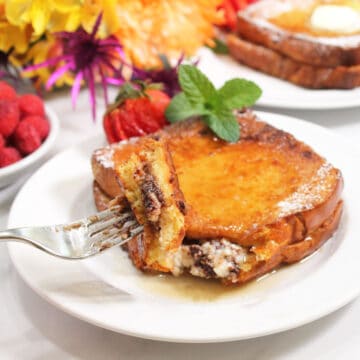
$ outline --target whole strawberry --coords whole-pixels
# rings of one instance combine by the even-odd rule
[[[109,143],[117,142],[135,136],[140,136],[157,131],[163,127],[166,123],[165,110],[170,102],[169,96],[163,91],[140,84],[141,89],[137,89],[130,84],[124,84],[121,88],[114,104],[110,106],[103,119],[103,124],[107,139]]]
[[[4,99],[0,99],[0,134],[7,138],[12,134],[16,127],[19,121],[19,108],[17,102],[13,100]]]

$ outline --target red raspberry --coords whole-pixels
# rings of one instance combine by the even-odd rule
[[[14,143],[16,147],[22,154],[26,155],[31,153],[37,149],[41,145],[41,141],[40,136],[34,126],[26,122],[21,121],[17,127],[14,133]]]
[[[15,91],[10,85],[3,81],[0,81],[0,99],[12,100],[16,100],[17,96]]]
[[[44,109],[44,106],[42,101],[38,96],[31,94],[25,94],[20,97],[18,101],[21,115],[21,119],[22,118],[29,115],[36,115],[43,116],[43,118],[45,113]]]
[[[4,137],[0,134],[0,149],[4,148],[5,146],[5,141]]]
[[[0,99],[0,132],[5,138],[11,135],[15,129],[19,121],[19,110],[17,102],[12,100],[8,100]]]
[[[21,156],[17,149],[13,147],[5,147],[1,149],[0,150],[0,168],[10,165],[20,160],[21,158]]]
[[[40,116],[34,115],[30,116],[28,116],[23,119],[22,122],[26,122],[32,125],[37,131],[40,136],[40,140],[44,140],[48,135],[50,127],[48,121],[44,118]]]

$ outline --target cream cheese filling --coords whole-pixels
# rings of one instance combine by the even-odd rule
[[[206,278],[212,278],[235,279],[243,266],[246,262],[248,257],[248,249],[237,244],[232,243],[225,239],[216,239],[207,241],[201,244],[182,245],[175,255],[174,258],[174,264],[173,275],[178,276],[185,272],[187,272],[195,276]]]

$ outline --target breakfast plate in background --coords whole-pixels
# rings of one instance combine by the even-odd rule
[[[216,342],[236,340],[261,336],[282,331],[302,325],[329,314],[355,298],[360,293],[360,286],[355,280],[360,274],[357,258],[352,255],[360,250],[358,223],[360,205],[356,200],[360,195],[359,187],[360,173],[353,165],[358,159],[358,154],[345,139],[316,125],[290,117],[258,112],[260,117],[274,126],[290,132],[300,140],[305,141],[342,171],[345,182],[344,198],[345,206],[343,218],[339,230],[317,253],[301,262],[283,269],[248,285],[234,289],[225,289],[220,285],[205,285],[201,281],[178,278],[155,277],[142,274],[132,266],[125,252],[118,248],[114,248],[99,256],[83,261],[67,261],[52,257],[26,245],[17,243],[9,244],[10,256],[20,275],[31,288],[55,306],[79,318],[99,326],[122,333],[140,337],[173,342]],[[93,150],[103,145],[103,137],[98,136],[59,154],[42,166],[26,183],[14,201],[9,218],[8,227],[67,222],[95,212],[92,194],[92,177],[90,159]]]
[[[220,87],[226,81],[238,77],[247,79],[252,81],[261,87],[263,93],[261,97],[257,102],[257,106],[264,106],[272,108],[299,109],[308,110],[323,110],[347,108],[356,107],[360,106],[360,87],[355,89],[347,90],[330,89],[318,90],[308,89],[301,87],[252,69],[239,63],[229,55],[218,55],[206,48],[199,50],[198,56],[200,60],[198,66],[209,78],[213,82],[216,87]]]

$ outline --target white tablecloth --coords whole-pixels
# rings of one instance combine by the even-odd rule
[[[336,312],[322,319],[297,329],[274,335],[261,338],[224,344],[172,344],[134,338],[115,333],[87,324],[68,315],[50,305],[31,290],[18,276],[9,259],[5,243],[0,245],[0,359],[120,359],[124,360],[135,359],[152,359],[156,360],[167,359],[204,359],[208,360],[229,359],[318,359],[360,359],[360,298]],[[101,121],[92,124],[86,93],[81,93],[76,112],[71,109],[68,92],[60,92],[50,96],[48,102],[58,114],[61,122],[61,130],[53,154],[91,135],[101,131]],[[328,128],[347,138],[351,142],[358,143],[360,139],[360,108],[328,111],[306,111],[278,110],[278,112],[305,119]],[[11,201],[0,204],[0,227],[5,228]],[[99,115],[103,112],[99,101]],[[353,166],[360,166],[360,161]]]

